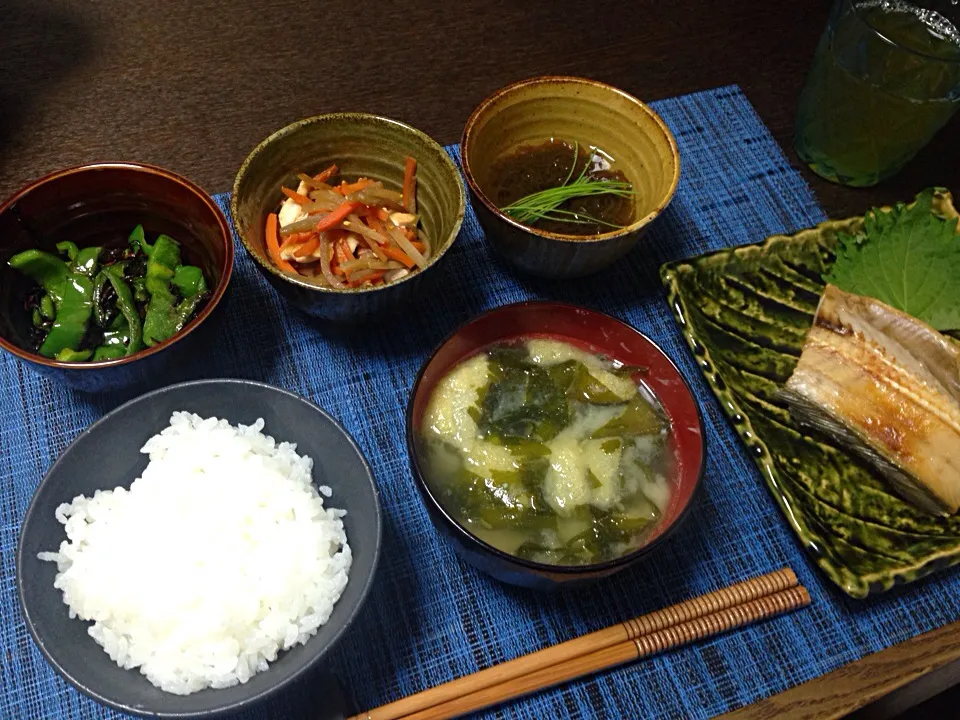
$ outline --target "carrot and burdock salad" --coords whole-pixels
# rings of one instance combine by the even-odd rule
[[[426,267],[431,255],[430,241],[420,226],[416,198],[416,161],[409,156],[405,163],[402,192],[385,188],[381,182],[362,177],[352,183],[340,178],[338,167],[333,165],[316,175],[298,174],[299,184],[296,190],[286,187],[281,188],[285,197],[278,211],[267,216],[265,231],[266,248],[271,261],[281,270],[320,285],[337,289],[371,287],[394,282]]]

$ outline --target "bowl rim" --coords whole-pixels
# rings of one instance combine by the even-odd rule
[[[233,272],[234,260],[234,246],[229,224],[224,214],[211,196],[197,184],[183,176],[159,166],[133,161],[104,161],[73,166],[51,172],[23,186],[0,205],[0,213],[7,211],[34,190],[48,183],[70,175],[107,170],[126,170],[158,176],[184,187],[202,201],[213,214],[220,228],[220,235],[225,248],[224,260],[220,272],[220,279],[209,299],[199,313],[179,332],[162,342],[125,357],[98,361],[62,361],[45,357],[21,347],[0,336],[0,347],[10,352],[22,360],[52,368],[88,371],[96,371],[128,364],[161,351],[196,330],[199,326],[213,311],[224,296]]]
[[[666,209],[675,195],[680,180],[681,162],[679,148],[672,132],[660,116],[648,105],[632,95],[610,84],[583,77],[560,75],[541,75],[518,81],[497,90],[482,101],[473,111],[464,127],[459,147],[464,176],[471,191],[482,204],[499,219],[517,229],[537,236],[562,242],[582,244],[601,242],[627,236],[648,225]],[[518,222],[501,211],[480,188],[471,169],[469,153],[467,148],[478,121],[501,98],[528,86],[571,84],[587,85],[616,95],[626,100],[651,118],[663,134],[670,148],[670,153],[673,160],[673,172],[667,192],[659,201],[653,210],[629,225],[603,233],[587,236],[550,232]]]
[[[15,567],[18,605],[32,640],[50,666],[73,687],[84,695],[101,704],[119,711],[139,716],[184,720],[197,717],[213,718],[225,714],[239,712],[277,694],[316,668],[317,664],[332,650],[355,621],[369,596],[379,566],[383,534],[383,513],[380,496],[374,473],[366,457],[354,438],[336,419],[311,400],[288,390],[259,381],[236,378],[216,378],[181,382],[156,389],[125,402],[103,415],[78,434],[64,449],[46,472],[34,491],[19,530],[16,550]],[[194,387],[200,385],[221,385],[256,386],[289,397],[308,406],[321,415],[337,429],[360,459],[366,472],[365,476],[373,492],[376,526],[373,547],[373,562],[356,603],[345,620],[321,652],[316,652],[296,671],[257,694],[230,704],[197,712],[170,712],[147,710],[115,701],[76,681],[68,671],[56,662],[37,633],[31,614],[24,600],[24,579],[23,575],[25,530],[36,512],[36,502],[38,495],[66,454],[80,439],[92,433],[112,416],[133,405],[151,400],[154,396],[177,389]]]
[[[242,163],[235,177],[231,193],[230,211],[237,234],[247,252],[259,266],[275,277],[297,287],[334,296],[359,295],[374,293],[412,281],[435,265],[454,245],[461,229],[466,209],[466,194],[455,162],[438,142],[424,132],[404,122],[373,113],[355,112],[330,112],[299,119],[273,132],[255,146]],[[456,181],[458,201],[458,207],[451,231],[447,235],[451,240],[439,252],[432,255],[425,268],[391,283],[373,287],[347,288],[340,289],[321,286],[299,279],[281,271],[252,247],[241,228],[238,204],[239,186],[250,164],[272,143],[310,124],[339,121],[366,123],[381,123],[395,126],[413,136],[433,149]]]
[[[589,575],[624,568],[650,551],[681,526],[695,504],[701,491],[707,462],[707,435],[702,411],[688,380],[661,346],[640,330],[610,314],[570,303],[547,300],[529,300],[494,307],[465,322],[441,341],[422,365],[415,378],[405,412],[406,445],[410,467],[421,496],[427,498],[430,506],[439,512],[445,523],[462,538],[498,559],[540,574],[546,573],[563,576]],[[672,523],[668,525],[653,539],[625,555],[599,563],[583,565],[555,565],[523,559],[494,547],[466,529],[449,513],[433,492],[424,477],[414,439],[415,434],[413,410],[426,370],[446,344],[473,324],[494,313],[516,311],[531,306],[548,306],[564,311],[573,311],[601,316],[618,324],[647,342],[660,353],[681,379],[696,413],[701,444],[700,461],[694,479],[694,485],[686,503],[678,512]]]

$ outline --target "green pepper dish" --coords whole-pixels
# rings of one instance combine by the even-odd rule
[[[166,340],[178,333],[195,316],[210,295],[201,267],[181,264],[180,243],[165,234],[158,235],[152,244],[148,244],[142,225],[137,225],[124,247],[80,247],[67,240],[56,245],[59,254],[33,249],[14,255],[7,263],[36,283],[24,303],[33,327],[32,337],[33,349],[44,357],[64,361],[99,361],[125,357]]]

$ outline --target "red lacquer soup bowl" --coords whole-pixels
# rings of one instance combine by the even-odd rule
[[[630,325],[602,313],[570,305],[550,302],[528,302],[498,307],[467,323],[444,341],[423,366],[415,382],[406,417],[407,446],[413,476],[433,523],[453,545],[462,560],[506,583],[532,588],[549,589],[594,581],[613,574],[636,563],[676,529],[692,505],[701,483],[705,461],[705,435],[700,411],[686,381],[669,357],[651,340]],[[646,367],[647,371],[634,376],[658,399],[672,426],[666,450],[673,455],[672,494],[659,522],[640,547],[620,557],[590,565],[551,565],[520,558],[495,548],[465,529],[442,504],[425,476],[418,442],[424,415],[435,387],[455,365],[492,345],[534,337],[557,339],[628,365]]]

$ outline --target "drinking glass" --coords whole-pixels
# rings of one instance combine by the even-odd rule
[[[799,156],[816,173],[833,182],[860,187],[871,186],[895,174],[943,127],[960,105],[960,36],[954,24],[957,0],[949,0],[924,7],[896,0],[837,0],[820,41],[800,99],[796,125],[795,146]]]

